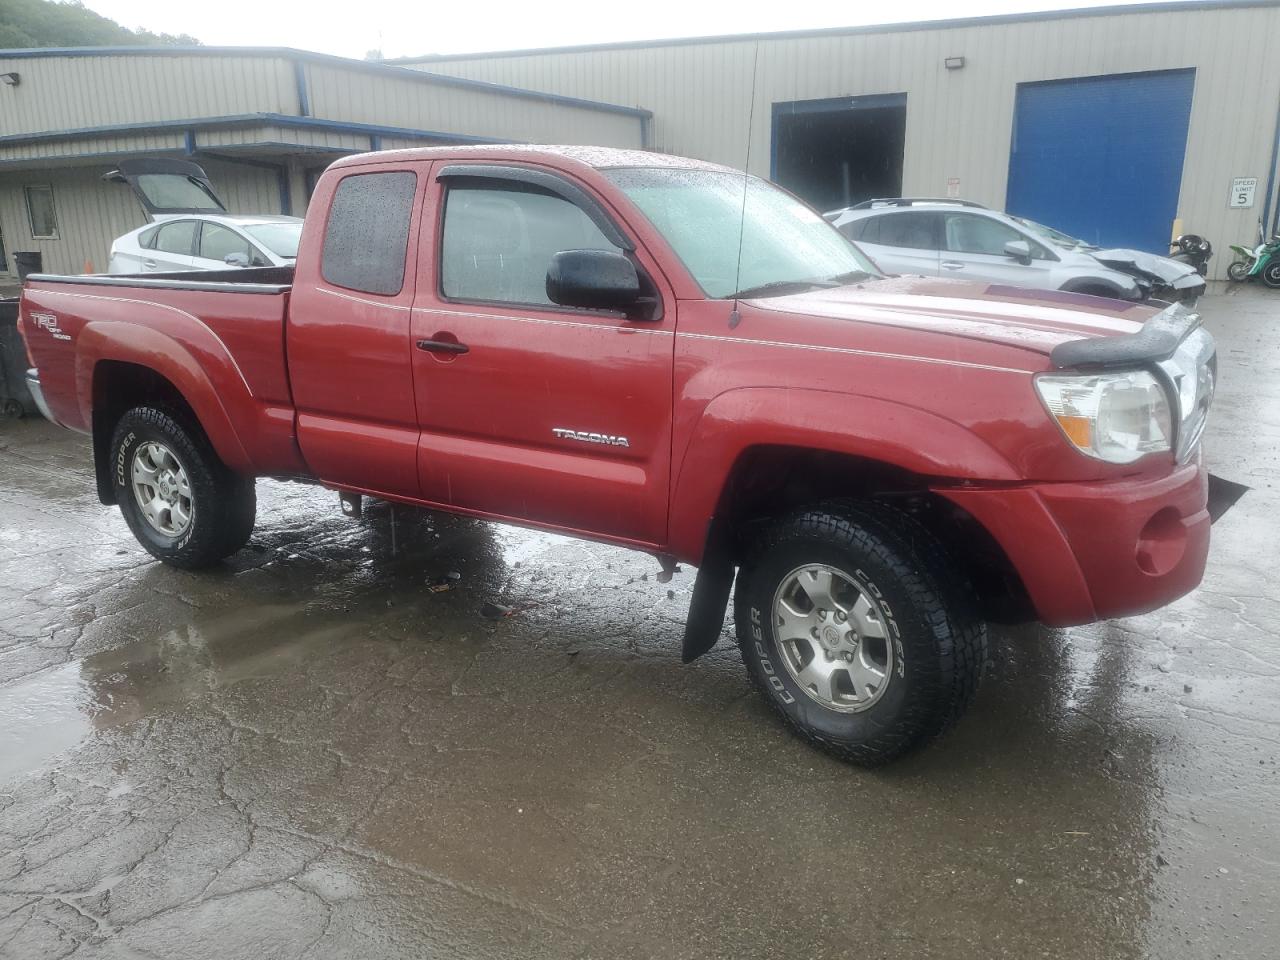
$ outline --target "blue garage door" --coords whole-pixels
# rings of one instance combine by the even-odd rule
[[[1007,197],[1007,211],[1050,225],[1104,247],[1127,247],[1165,254],[1176,215],[1194,81],[1194,70],[1179,70],[1023,84],[1018,87]]]

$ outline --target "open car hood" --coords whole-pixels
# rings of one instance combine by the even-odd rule
[[[115,168],[104,175],[103,180],[127,184],[133,191],[152,220],[180,214],[219,214],[227,212],[225,206],[213,191],[210,180],[204,170],[192,161],[168,158],[141,158],[120,161]]]
[[[1183,289],[1203,285],[1203,279],[1194,267],[1173,259],[1131,249],[1118,248],[1089,252],[1092,256],[1103,264],[1126,274],[1150,279],[1175,289]]]

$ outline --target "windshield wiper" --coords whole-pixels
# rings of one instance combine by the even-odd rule
[[[777,280],[746,288],[729,295],[724,299],[746,299],[772,295],[778,296],[790,293],[796,293],[817,288],[826,288],[840,285],[840,281],[820,279],[809,279],[807,280]]]
[[[876,275],[860,269],[850,271],[828,278],[829,282],[834,285],[845,285],[869,279],[877,279]]]

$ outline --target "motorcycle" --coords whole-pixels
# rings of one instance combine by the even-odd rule
[[[1207,275],[1207,264],[1212,255],[1212,246],[1208,240],[1198,235],[1188,234],[1177,237],[1170,245],[1170,259],[1185,263],[1195,268],[1202,277]]]
[[[1270,288],[1280,288],[1280,233],[1251,249],[1242,245],[1232,244],[1231,248],[1236,258],[1229,266],[1227,272],[1229,279],[1236,282],[1242,282],[1255,277],[1260,277],[1263,283]]]

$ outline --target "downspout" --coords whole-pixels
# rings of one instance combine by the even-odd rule
[[[1275,186],[1277,167],[1280,162],[1280,94],[1278,94],[1274,140],[1266,188],[1261,226],[1263,233],[1261,240],[1265,241],[1276,232],[1280,232],[1280,198],[1273,209],[1272,203]]]
[[[305,68],[301,60],[294,57],[292,61],[297,96],[298,110],[298,116],[307,117],[311,115]]]

